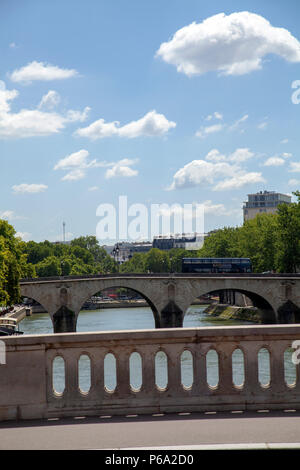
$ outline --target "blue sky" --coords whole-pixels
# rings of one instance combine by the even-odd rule
[[[175,203],[184,204],[195,202],[205,205],[205,230],[242,224],[242,204],[250,193],[262,190],[273,190],[290,194],[300,187],[299,137],[300,106],[292,102],[292,84],[300,78],[300,3],[296,0],[234,1],[230,0],[203,2],[191,0],[138,1],[96,0],[76,1],[1,0],[0,5],[0,32],[1,52],[0,75],[0,216],[9,220],[25,240],[61,240],[64,219],[68,238],[95,233],[98,220],[96,210],[99,204],[109,203],[118,208],[119,195],[127,195],[129,204]]]

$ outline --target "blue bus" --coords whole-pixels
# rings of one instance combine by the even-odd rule
[[[182,272],[185,273],[252,273],[252,266],[251,262],[249,258],[182,258]]]

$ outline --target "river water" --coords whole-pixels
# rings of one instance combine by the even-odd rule
[[[147,307],[136,307],[134,308],[113,308],[97,310],[86,310],[79,313],[77,324],[77,331],[79,332],[151,329],[155,327],[153,315],[151,309]],[[251,323],[245,321],[225,320],[214,319],[204,313],[205,306],[191,306],[185,316],[183,327],[188,327],[246,325]],[[52,322],[48,314],[35,314],[30,317],[26,317],[19,325],[19,329],[26,335],[31,334],[46,334],[53,333]],[[106,388],[113,391],[116,386],[116,365],[114,356],[110,354],[105,357],[104,368],[104,379]],[[163,353],[157,353],[155,366],[156,372],[156,384],[163,389],[167,384],[167,359]],[[207,356],[207,381],[210,386],[216,386],[219,378],[218,371],[218,358],[215,351],[210,351]],[[259,352],[258,360],[259,364],[259,380],[264,386],[270,382],[270,364],[268,351],[264,349]],[[90,387],[90,364],[88,356],[82,356],[79,362],[79,386],[82,391],[88,391]],[[181,360],[182,382],[185,386],[191,386],[193,381],[192,360],[191,354],[187,350],[183,355]],[[131,372],[130,380],[133,387],[138,389],[142,385],[141,360],[138,354],[134,353],[131,358],[130,368]],[[243,355],[239,349],[233,355],[233,380],[236,385],[242,384],[244,380],[244,374]],[[54,388],[57,393],[63,393],[65,380],[64,375],[64,364],[62,358],[57,358],[54,363]],[[285,380],[289,385],[294,383],[296,379],[295,365],[291,362],[292,349],[286,351],[284,359],[285,365]]]

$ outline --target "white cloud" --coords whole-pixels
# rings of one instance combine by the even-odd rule
[[[64,79],[70,78],[75,76],[79,73],[74,69],[63,69],[53,65],[42,62],[33,61],[25,66],[15,70],[11,73],[10,78],[13,82],[29,83],[36,80],[43,81],[59,80]]]
[[[11,220],[15,218],[15,216],[14,212],[10,210],[5,210],[7,211],[0,212],[0,219],[4,219]]]
[[[248,114],[243,115],[240,119],[239,119],[234,122],[229,128],[230,130],[234,130],[238,128],[239,127],[241,123],[245,122],[248,118],[249,117]]]
[[[245,161],[253,157],[254,155],[253,151],[252,153],[248,148],[237,148],[236,151],[229,155],[228,160],[233,162],[240,163]]]
[[[281,166],[285,164],[285,159],[283,158],[278,157],[274,156],[275,157],[270,157],[265,161],[264,166]]]
[[[14,220],[22,220],[26,219],[26,217],[15,214],[15,212],[11,210],[6,210],[1,212],[0,213],[0,217],[1,219],[5,219],[9,221]]]
[[[48,187],[47,185],[41,184],[30,184],[25,183],[21,184],[12,186],[13,191],[16,193],[39,193],[45,191]]]
[[[224,119],[223,118],[223,115],[217,111],[212,114],[213,115],[208,115],[205,119],[205,120],[210,121],[214,118],[220,120]]]
[[[138,171],[131,168],[130,167],[135,164],[138,160],[124,159],[117,162],[113,162],[99,161],[95,159],[89,161],[89,151],[82,149],[63,158],[54,166],[54,170],[64,170],[68,171],[62,179],[64,181],[76,181],[82,179],[86,176],[86,171],[90,168],[107,168],[105,175],[107,179],[119,176],[126,177],[134,176],[138,174]],[[88,190],[95,190],[99,187],[93,187]]]
[[[262,68],[262,62],[264,57],[270,54],[276,54],[290,62],[300,62],[300,43],[289,31],[283,28],[274,27],[263,17],[257,14],[245,11],[233,13],[227,16],[223,12],[208,18],[201,23],[193,23],[178,30],[168,42],[162,43],[156,54],[166,62],[176,66],[177,70],[189,76],[203,74],[213,70],[228,75],[242,75]]]
[[[135,138],[141,136],[161,136],[167,133],[172,128],[176,127],[176,122],[168,121],[163,114],[159,114],[154,110],[149,112],[143,117],[137,121],[133,121],[123,126],[117,121],[105,123],[104,119],[100,119],[94,122],[87,127],[78,129],[74,134],[82,137],[86,137],[92,140],[96,140],[102,138],[116,136],[130,138]]]
[[[46,112],[39,109],[22,109],[16,113],[11,112],[10,102],[18,96],[17,90],[7,90],[5,86],[4,82],[0,81],[0,138],[23,138],[37,136],[44,136],[54,134],[60,132],[69,122],[80,121],[86,119],[88,112],[90,108],[86,107],[82,112],[70,110],[64,115],[54,112]],[[40,108],[43,98],[39,105]]]
[[[62,176],[62,181],[76,181],[84,178],[86,175],[85,171],[81,169],[74,169],[66,174],[63,178]]]
[[[226,160],[226,156],[220,153],[219,150],[215,149],[211,149],[213,150],[209,151],[205,158],[208,161],[212,161],[217,162],[224,161]]]
[[[91,192],[99,190],[99,187],[97,186],[91,186],[93,187],[89,187],[88,190],[88,191],[92,191]]]
[[[214,124],[216,125],[206,126],[208,127],[203,127],[199,130],[196,132],[196,136],[202,138],[203,138],[208,135],[214,133],[221,131],[223,129],[223,125],[221,124]]]
[[[213,149],[206,155],[205,159],[209,161],[219,162],[221,161],[225,161],[237,163],[241,163],[253,157],[255,153],[251,152],[248,148],[237,148],[233,153],[228,155],[228,156],[225,155],[220,153],[217,149]]]
[[[91,160],[88,159],[89,155],[88,151],[84,149],[81,149],[59,160],[57,164],[54,166],[54,170],[66,170],[69,172],[61,179],[64,181],[76,181],[82,179],[86,176],[86,170],[90,168],[101,167],[105,167],[112,166],[113,163],[104,162],[100,162],[95,159]]]
[[[283,141],[282,139],[280,143],[283,144],[287,144],[289,141],[289,139],[283,139]]]
[[[258,126],[257,125],[258,129],[263,130],[267,128],[268,124],[268,122],[264,121],[265,122],[261,122]]]
[[[170,187],[169,190],[178,189],[182,189],[196,186],[200,185],[204,185],[213,184],[216,178],[221,178],[225,176],[233,176],[237,168],[227,163],[223,162],[212,163],[202,160],[194,160],[187,164],[176,172],[173,178],[173,182]]]
[[[291,162],[290,165],[290,170],[288,171],[293,172],[300,172],[300,162]]]
[[[282,157],[285,158],[290,158],[294,155],[291,153],[284,152],[283,154],[282,152]]]
[[[54,170],[63,169],[63,170],[73,168],[85,168],[88,166],[87,159],[89,155],[88,151],[84,149],[77,151],[63,158],[54,166]]]
[[[139,172],[129,167],[131,166],[137,162],[137,160],[123,159],[114,164],[112,167],[107,170],[105,175],[106,179],[109,179],[115,177],[129,177],[136,176]]]
[[[38,106],[39,109],[43,108],[52,109],[56,107],[59,104],[60,100],[60,96],[57,92],[53,90],[49,90],[49,92],[45,95],[42,98]]]
[[[18,237],[22,239],[24,241],[29,241],[30,237],[31,237],[31,233],[25,232],[16,232],[16,237]]]
[[[233,177],[220,182],[216,184],[216,185],[213,189],[217,191],[227,190],[234,189],[238,189],[246,185],[250,184],[261,183],[265,183],[265,179],[262,177],[261,173],[255,172],[250,172],[248,173],[244,172],[240,172],[240,174],[238,174]]]
[[[240,165],[255,155],[247,148],[241,148],[228,155],[221,154],[218,149],[213,149],[206,155],[205,160],[195,160],[187,164],[176,172],[171,185],[167,190],[182,189],[198,186],[207,186],[211,185],[214,191],[230,189],[238,189],[246,185],[265,181],[261,173],[253,172],[248,172]]]
[[[298,180],[293,178],[288,181],[288,185],[293,186],[300,186],[300,180]]]

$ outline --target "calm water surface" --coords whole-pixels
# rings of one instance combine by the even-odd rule
[[[155,327],[153,315],[151,309],[147,307],[138,307],[134,308],[121,308],[81,311],[77,322],[77,331],[82,332],[118,330],[150,329]],[[250,324],[250,322],[229,320],[214,320],[203,312],[205,307],[201,306],[191,306],[184,318],[183,327],[219,326],[240,325]],[[53,333],[53,328],[51,320],[48,314],[35,314],[30,317],[26,317],[19,325],[20,330],[27,334],[44,334]],[[106,355],[104,366],[104,376],[105,386],[112,391],[116,386],[116,368],[114,355]],[[216,352],[212,350],[207,354],[207,380],[210,386],[215,386],[218,382],[218,358]],[[130,380],[133,387],[137,389],[142,385],[141,357],[135,352],[130,359],[130,367],[131,371]],[[82,391],[88,391],[90,386],[90,364],[88,356],[82,356],[79,362],[79,385]],[[156,384],[163,389],[167,384],[167,359],[161,351],[156,358]],[[193,381],[192,362],[192,355],[186,350],[181,359],[182,383],[186,386],[191,386]],[[270,370],[269,355],[266,350],[261,350],[259,354],[259,379],[262,384],[267,384],[270,379]],[[242,384],[244,380],[243,354],[238,349],[233,356],[233,380],[236,385]],[[62,358],[57,358],[54,363],[54,388],[60,394],[64,388],[64,364]],[[285,352],[285,380],[290,384],[295,382],[296,372],[291,360],[292,349]]]

